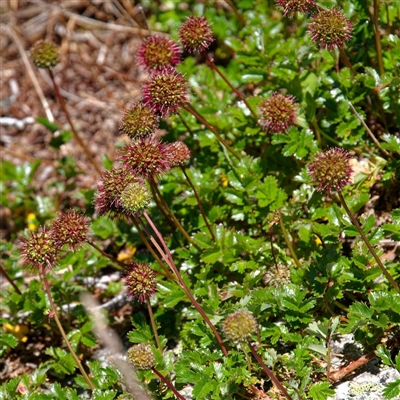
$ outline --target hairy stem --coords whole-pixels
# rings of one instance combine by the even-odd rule
[[[89,377],[83,367],[80,361],[72,347],[62,326],[57,314],[57,310],[53,301],[51,293],[49,284],[47,280],[45,269],[40,263],[39,272],[43,279],[45,288],[52,312],[59,330],[68,348],[84,378],[91,390],[94,390],[95,388]]]
[[[349,216],[353,224],[354,224],[367,247],[377,263],[383,273],[392,285],[396,290],[396,291],[400,293],[400,289],[398,285],[390,274],[385,267],[373,248],[370,243],[368,239],[362,229],[362,228],[352,212],[350,211],[344,198],[340,190],[338,190],[338,194],[341,202],[346,212]]]

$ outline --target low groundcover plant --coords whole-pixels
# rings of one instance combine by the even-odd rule
[[[164,399],[334,399],[336,386],[373,358],[400,373],[398,330],[400,319],[400,263],[397,249],[400,238],[400,192],[399,13],[395,2],[282,0],[271,2],[228,1],[222,5],[217,2],[162,2],[162,7],[148,5],[149,26],[155,25],[144,36],[133,57],[144,75],[139,95],[131,99],[119,117],[118,145],[113,160],[93,154],[88,136],[78,130],[57,79],[57,67],[61,59],[55,42],[39,41],[29,52],[34,65],[49,76],[55,96],[73,133],[69,139],[80,145],[96,183],[89,191],[69,186],[81,203],[54,200],[46,216],[30,201],[35,194],[33,174],[18,187],[18,167],[4,161],[3,197],[25,205],[27,214],[40,219],[23,233],[23,223],[1,245],[5,255],[0,269],[8,284],[2,288],[2,326],[0,351],[3,357],[25,350],[17,325],[51,338],[45,345],[36,371],[5,380],[0,387],[0,398],[31,399],[133,399],[138,397]],[[92,332],[92,323],[80,299],[81,292],[93,293],[124,346],[125,354],[107,354],[107,361],[97,355],[102,343]],[[334,363],[333,341],[346,335],[360,350],[360,356]],[[123,357],[144,384],[136,394],[113,359]],[[385,400],[400,396],[400,379],[392,379],[378,387]],[[73,180],[82,173],[61,162],[58,170]],[[118,276],[104,287],[95,283],[106,274]],[[41,118],[40,122],[54,133],[59,127]],[[17,214],[20,208],[4,203],[4,207]],[[124,1],[117,4],[128,13]]]

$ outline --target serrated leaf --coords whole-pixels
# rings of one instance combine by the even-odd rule
[[[17,338],[14,335],[1,332],[0,335],[0,345],[5,345],[10,347],[13,348],[17,346],[19,342]]]
[[[321,355],[325,356],[328,354],[328,350],[327,349],[324,345],[316,344],[311,344],[307,346],[307,348]]]
[[[259,185],[256,193],[256,197],[258,200],[258,205],[261,207],[265,207],[272,203],[276,199],[278,192],[278,186],[276,178],[271,176],[267,176],[264,180],[264,182]]]
[[[392,366],[393,364],[391,360],[391,356],[389,351],[386,347],[385,345],[381,344],[379,345],[378,345],[376,351],[375,349],[375,354],[379,357],[381,358],[382,362],[386,365]]]
[[[314,384],[310,389],[309,394],[308,392],[309,397],[313,400],[327,400],[329,396],[333,396],[335,395],[335,391],[334,390],[330,388],[331,384],[327,382],[321,382]]]
[[[358,302],[354,302],[350,307],[350,311],[352,315],[352,317],[354,316],[359,318],[360,319],[364,319],[369,320],[373,316],[374,312],[373,310],[369,308],[366,304]]]
[[[391,399],[396,398],[399,394],[400,396],[400,379],[397,379],[396,381],[388,383],[384,389],[383,390],[383,394],[386,400],[387,399]]]
[[[174,307],[177,304],[181,301],[185,300],[186,298],[186,294],[180,289],[173,292],[168,296],[165,297],[163,301],[163,305],[168,308]]]
[[[381,143],[382,148],[387,149],[385,150],[393,151],[399,154],[400,154],[400,138],[390,134],[385,134],[382,136],[386,143]]]
[[[113,400],[118,392],[110,390],[105,390],[95,389],[93,392],[92,396],[93,400]]]
[[[208,235],[202,232],[201,232],[194,234],[193,238],[197,245],[199,245],[201,248],[206,249],[213,247],[213,243],[214,245],[212,238]]]
[[[212,391],[213,387],[213,383],[208,376],[205,376],[201,378],[201,380],[197,382],[193,389],[193,396],[195,399],[199,399],[199,400],[204,398]]]
[[[311,131],[300,130],[296,128],[292,127],[287,131],[285,135],[280,134],[272,136],[272,144],[279,144],[286,143],[282,151],[283,155],[287,157],[294,155],[296,158],[301,159],[305,157],[308,153],[316,151],[318,147],[314,139],[313,135]]]
[[[201,255],[201,258],[204,262],[213,264],[214,263],[222,259],[222,258],[224,254],[222,250],[218,247],[215,247],[215,248],[207,250]]]

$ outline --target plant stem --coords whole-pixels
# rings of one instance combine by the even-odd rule
[[[154,250],[150,245],[150,244],[143,233],[140,227],[135,218],[133,218],[132,221],[136,228],[141,238],[145,245],[152,255],[156,260],[165,273],[167,278],[175,280],[175,276],[171,274],[160,258]]]
[[[0,264],[0,270],[3,275],[6,279],[12,286],[16,292],[20,295],[22,295],[21,291],[20,290],[14,282],[9,276],[3,267]]]
[[[168,387],[175,395],[179,400],[186,400],[176,389],[170,381],[154,367],[152,367],[152,370]]]
[[[145,218],[156,234],[161,243],[166,250],[166,254],[163,252],[160,253],[163,257],[166,262],[170,267],[178,279],[179,283],[181,287],[196,309],[200,314],[208,325],[214,334],[221,349],[224,355],[227,356],[228,354],[221,337],[216,329],[200,305],[196,300],[186,285],[178,269],[174,263],[171,254],[160,233],[146,212],[143,213]],[[157,248],[161,251],[159,245]]]
[[[143,221],[140,218],[139,220],[142,225],[144,230],[149,237],[151,241],[159,252],[160,254],[166,261],[168,266],[170,266],[171,261],[173,264],[172,256],[170,259],[170,254],[169,250],[164,241],[162,242],[162,246],[164,246],[164,250],[162,250],[159,244],[147,228]],[[159,234],[158,230],[155,232]]]
[[[189,243],[190,243],[199,250],[200,250],[200,248],[192,239],[184,228],[180,223],[168,205],[165,201],[157,186],[154,181],[155,180],[149,179],[150,185],[151,185],[158,196],[158,198],[164,208],[174,223],[177,228],[178,228]]]
[[[271,380],[275,386],[279,389],[288,400],[292,400],[291,396],[288,393],[285,388],[276,377],[272,371],[267,367],[255,350],[251,343],[247,343],[253,355],[257,361]]]
[[[349,216],[353,224],[354,224],[367,247],[377,263],[383,273],[392,285],[396,290],[396,291],[400,293],[400,289],[398,285],[390,274],[385,267],[368,240],[359,223],[353,214],[348,207],[346,202],[340,190],[338,190],[338,194],[341,202],[346,212]]]
[[[95,388],[89,377],[83,367],[80,361],[72,347],[58,317],[56,308],[54,303],[52,297],[49,284],[46,277],[46,272],[41,263],[39,267],[39,272],[43,279],[45,288],[50,305],[52,311],[57,325],[60,332],[68,348],[83,376],[85,380],[89,386],[91,390],[94,390]]]
[[[243,352],[245,356],[247,364],[247,368],[250,375],[252,371],[250,356],[249,358],[249,356],[243,343],[242,341],[240,344],[241,349]]]
[[[342,58],[342,60],[345,65],[345,66],[349,68],[353,74],[353,75],[357,75],[357,72],[352,65],[350,61],[350,60],[345,52],[342,48],[339,48],[339,51]]]
[[[370,137],[374,143],[378,148],[386,157],[390,157],[390,155],[386,150],[382,148],[379,142],[374,135],[360,115],[350,101],[348,101],[348,103],[351,109],[354,114],[359,120],[366,130]]]
[[[92,242],[89,240],[87,240],[87,243],[99,252],[105,257],[107,258],[114,263],[118,265],[117,269],[121,270],[125,270],[126,266],[126,264],[118,260],[114,257],[110,255],[105,252],[100,248]]]
[[[153,198],[159,210],[163,214],[165,218],[172,227],[176,227],[175,223],[174,222],[167,211],[168,210],[165,210],[163,206],[160,202],[158,198],[157,193],[155,189],[155,185],[152,184],[152,180],[149,180],[149,183]]]
[[[214,241],[216,240],[215,235],[210,225],[206,216],[199,197],[194,185],[186,172],[185,168],[181,165],[181,169],[193,191],[197,201],[199,209],[202,215],[206,225]]]
[[[271,248],[271,252],[274,262],[274,264],[277,271],[278,269],[278,265],[274,249],[273,240],[273,228],[274,224],[271,224],[270,227],[269,232]]]
[[[186,122],[180,113],[178,112],[177,114],[180,119],[182,123],[185,127],[187,131],[191,134],[193,134],[193,132],[189,125]]]
[[[198,121],[206,126],[210,131],[214,133],[214,134],[222,145],[226,147],[227,150],[239,160],[241,159],[240,155],[233,149],[229,146],[229,144],[225,141],[214,127],[210,124],[198,113],[189,105],[183,105],[183,108],[194,116]]]
[[[148,300],[147,298],[146,302],[149,315],[151,324],[153,331],[156,343],[157,343],[157,346],[161,353],[162,353],[162,347],[159,338],[157,329],[154,318],[154,314],[153,314],[150,302],[149,298]]]
[[[284,225],[281,213],[278,210],[279,216],[279,222],[285,241],[291,255],[296,265],[299,269],[301,269],[301,265],[295,253],[292,245],[289,238],[288,234]]]
[[[245,104],[246,106],[252,114],[256,121],[258,120],[258,116],[257,115],[249,104],[248,102],[241,92],[234,87],[223,73],[216,65],[212,59],[211,59],[206,50],[205,49],[202,53],[205,57],[208,63],[213,70],[218,73],[218,74],[231,89]]]
[[[383,75],[384,74],[384,70],[382,52],[380,35],[379,28],[379,7],[378,0],[373,0],[373,18],[375,34],[375,44],[377,52],[378,64],[379,75]]]
[[[55,81],[53,73],[51,69],[48,69],[53,84],[56,95],[65,114],[72,131],[75,139],[81,147],[85,153],[88,159],[94,167],[99,175],[101,175],[102,171],[95,160],[92,156],[88,148],[78,133],[73,123],[69,113],[68,109],[64,100],[60,93],[57,83]]]
[[[232,10],[238,19],[241,23],[243,25],[247,24],[246,23],[246,21],[242,14],[240,13],[232,2],[231,0],[226,0],[226,2]]]

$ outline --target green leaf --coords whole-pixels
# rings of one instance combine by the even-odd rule
[[[400,138],[390,134],[384,134],[382,137],[384,141],[385,140],[386,143],[381,143],[382,148],[386,149],[387,150],[395,152],[398,154],[400,154]]]
[[[284,134],[286,135],[278,134],[273,135],[272,140],[272,144],[278,144],[287,143],[284,147],[282,152],[285,157],[294,156],[299,159],[303,159],[308,153],[312,152],[312,153],[316,152],[318,148],[317,144],[314,140],[314,137],[312,132],[308,130],[300,130],[296,128],[292,127]]]
[[[38,117],[37,116],[36,121],[48,129],[53,133],[60,129],[59,128],[57,124],[55,123],[50,122],[50,121],[43,117]]]
[[[214,247],[214,248],[207,250],[201,255],[201,258],[204,262],[212,264],[216,262],[221,260],[224,254],[222,250],[218,247]]]
[[[388,383],[384,389],[383,390],[383,394],[386,400],[387,399],[393,399],[400,395],[400,379],[397,379],[396,381]]]
[[[258,205],[261,207],[265,207],[270,206],[271,211],[272,211],[281,207],[283,203],[286,199],[286,193],[278,187],[278,184],[276,178],[271,176],[267,176],[262,183],[257,186],[257,190],[255,195],[258,200]]]
[[[64,144],[70,141],[73,137],[72,133],[69,131],[60,131],[58,135],[59,136],[55,136],[50,140],[49,145],[54,148],[57,149],[58,149]]]
[[[313,400],[327,400],[329,396],[333,396],[335,395],[335,391],[331,388],[331,384],[327,382],[319,382],[311,386],[309,393],[309,397]]]
[[[393,364],[391,360],[391,357],[390,352],[386,347],[385,345],[381,344],[379,345],[378,345],[376,350],[375,353],[377,356],[381,358],[382,362],[386,365],[392,366]]]
[[[3,345],[13,348],[17,346],[19,342],[17,338],[14,335],[5,333],[2,331],[0,331],[0,346],[4,346]]]
[[[196,399],[200,399],[198,400],[205,398],[212,390],[214,386],[213,381],[207,376],[203,376],[195,385],[193,389],[193,397]]]
[[[93,392],[93,400],[113,400],[115,397],[117,393],[118,392],[110,390],[106,390],[104,391],[99,389],[95,389]]]
[[[352,317],[358,317],[359,319],[363,319],[367,320],[371,319],[374,313],[375,312],[366,305],[366,304],[358,302],[354,302],[350,307],[350,312]]]
[[[109,238],[113,236],[115,232],[114,225],[112,221],[108,218],[104,216],[100,217],[99,217],[92,223],[91,227],[94,234],[104,240]]]

